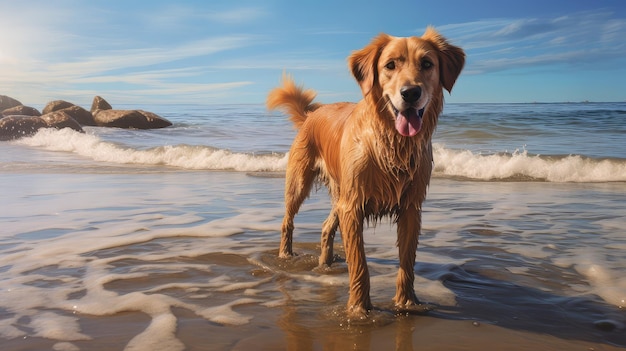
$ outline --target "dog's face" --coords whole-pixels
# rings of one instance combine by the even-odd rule
[[[359,83],[365,97],[371,93],[376,104],[385,106],[382,114],[394,119],[395,128],[401,135],[411,137],[417,135],[422,128],[422,118],[431,101],[441,95],[443,88],[450,91],[463,67],[465,55],[461,49],[450,44],[432,28],[428,28],[423,37],[394,37],[382,34],[377,37],[365,48],[352,54],[349,61],[353,74]]]

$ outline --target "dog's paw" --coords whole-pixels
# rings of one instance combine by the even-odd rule
[[[397,315],[402,314],[424,314],[435,309],[435,306],[430,304],[425,303],[421,303],[414,295],[412,298],[410,297],[404,299],[400,299],[399,301],[394,298],[395,311]]]
[[[360,321],[364,321],[367,320],[369,312],[371,311],[371,308],[366,308],[362,306],[356,305],[352,305],[354,306],[349,306],[347,309],[347,314],[349,319],[352,323]]]
[[[411,291],[407,293],[402,293],[399,290],[393,300],[396,307],[397,308],[405,308],[410,306],[419,305],[420,305],[420,302],[413,291]]]
[[[420,304],[420,301],[416,298],[404,298],[400,299],[394,298],[394,302],[395,306],[400,308],[402,307],[406,307]]]
[[[296,254],[295,254],[291,251],[280,251],[278,255],[279,258],[286,259],[292,258],[298,255]]]

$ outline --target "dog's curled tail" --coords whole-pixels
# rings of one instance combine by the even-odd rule
[[[304,90],[302,86],[297,86],[290,75],[283,74],[283,85],[272,90],[268,95],[266,102],[267,108],[271,110],[276,109],[280,109],[290,115],[289,119],[293,122],[296,129],[299,129],[305,121],[308,112],[314,111],[319,105],[312,102],[316,96],[315,90]]]

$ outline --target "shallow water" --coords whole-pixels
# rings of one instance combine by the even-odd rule
[[[400,313],[392,307],[398,261],[393,224],[384,221],[364,233],[375,309],[368,321],[348,320],[343,310],[347,299],[348,278],[339,235],[335,249],[340,257],[331,270],[316,270],[320,226],[330,208],[325,189],[312,194],[296,218],[295,251],[300,255],[290,260],[276,259],[283,208],[284,156],[293,133],[288,123],[277,119],[262,125],[251,114],[243,129],[233,130],[232,108],[206,113],[188,106],[184,115],[190,120],[171,129],[144,132],[94,128],[83,135],[66,131],[43,132],[27,140],[0,144],[0,205],[0,336],[4,350],[159,350],[319,350],[326,349],[387,350],[503,349],[516,350],[612,350],[626,347],[626,287],[624,251],[626,247],[626,182],[605,179],[625,176],[618,171],[624,160],[599,148],[576,154],[591,161],[593,170],[606,158],[619,167],[598,172],[594,180],[551,181],[530,175],[472,178],[471,173],[436,174],[431,183],[423,215],[423,229],[417,255],[415,288],[419,299],[433,310],[426,313]],[[496,132],[485,129],[491,135],[463,147],[443,119],[438,133],[441,150],[478,162],[474,169],[490,170],[484,163],[492,156],[500,157],[500,170],[513,158]],[[436,163],[447,167],[464,164],[440,155]],[[531,153],[522,163],[530,171],[528,160],[543,152],[526,145]],[[553,172],[559,167],[542,158]],[[472,115],[478,115],[484,106],[475,106]],[[252,140],[255,127],[261,137]],[[558,133],[543,125],[549,135]],[[272,129],[281,132],[270,138]]]

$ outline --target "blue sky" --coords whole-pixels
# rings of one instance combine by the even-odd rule
[[[358,100],[361,92],[347,70],[346,57],[381,32],[399,36],[420,36],[428,25],[433,25],[452,42],[466,49],[467,64],[451,95],[446,97],[447,102],[511,102],[626,101],[626,1],[553,0],[495,1],[478,0],[314,1],[309,2],[268,0],[264,1],[135,1],[129,0],[83,1],[79,0],[31,1],[0,0],[0,94],[12,96],[31,106],[41,106],[50,100],[63,99],[88,107],[94,95],[101,95],[112,104],[196,103],[203,104],[238,103],[262,103],[269,89],[277,85],[284,69],[299,82],[318,91],[319,100],[325,102]]]

